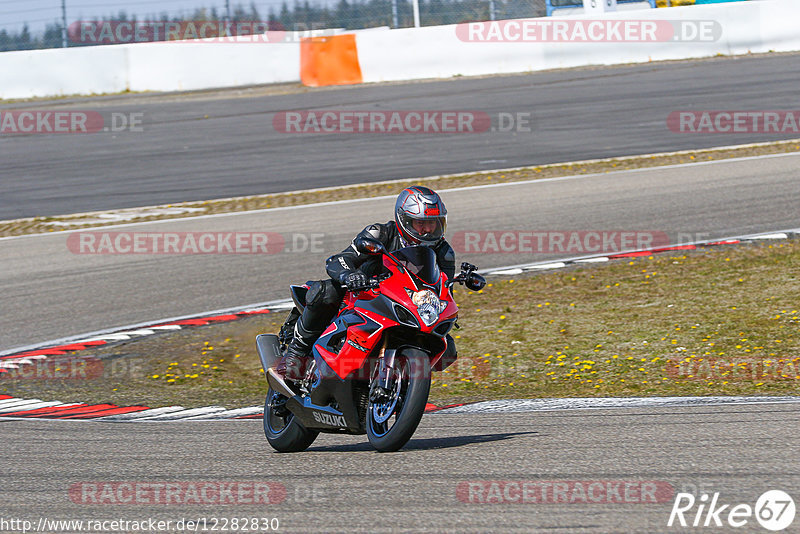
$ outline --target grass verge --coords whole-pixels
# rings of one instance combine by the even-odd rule
[[[456,332],[460,360],[443,373],[435,373],[430,400],[442,404],[504,398],[603,396],[729,395],[796,395],[800,378],[800,322],[797,298],[800,293],[800,241],[791,240],[778,243],[714,247],[682,254],[665,254],[583,266],[511,279],[495,278],[482,292],[456,291],[463,328]],[[217,404],[231,408],[262,404],[266,385],[253,342],[257,333],[278,331],[285,314],[275,313],[227,323],[162,334],[82,353],[102,361],[104,371],[91,379],[51,380],[6,377],[0,380],[0,393],[65,401],[104,402],[158,406],[178,404],[189,407]]]

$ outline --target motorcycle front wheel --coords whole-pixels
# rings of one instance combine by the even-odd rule
[[[263,423],[265,435],[271,446],[278,452],[301,452],[310,446],[318,436],[319,432],[307,429],[298,421],[296,417],[283,406],[287,398],[269,388],[266,398]]]
[[[406,444],[415,431],[424,413],[430,390],[431,378],[429,357],[423,353],[399,353],[394,362],[394,376],[387,393],[372,401],[377,376],[373,378],[366,417],[366,429],[370,444],[379,452],[390,452],[397,451]]]

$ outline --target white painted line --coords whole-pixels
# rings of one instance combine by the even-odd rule
[[[552,262],[554,263],[535,264],[523,269],[528,270],[540,270],[557,269],[561,268],[566,267],[566,262]]]
[[[219,406],[210,406],[208,407],[190,409],[177,412],[140,418],[136,421],[148,421],[171,420],[177,420],[192,416],[216,413],[226,411],[226,408]]]
[[[219,315],[236,314],[245,310],[268,309],[281,309],[282,306],[291,304],[291,299],[281,299],[277,300],[259,303],[254,303],[230,308],[213,310],[187,315],[168,318],[128,325],[117,326],[101,330],[58,339],[21,347],[0,351],[0,357],[9,355],[62,345],[78,343],[80,339],[84,343],[91,341],[105,340],[108,336],[120,331],[146,328],[150,329],[163,328],[151,326],[167,323]]]
[[[124,334],[111,334],[103,336],[100,339],[107,341],[122,341],[131,339],[131,336]]]
[[[69,343],[85,342],[101,340],[116,340],[116,332],[125,331],[135,331],[139,329],[149,330],[181,327],[177,325],[155,326],[151,325],[205,317],[265,309],[277,310],[288,309],[294,306],[290,299],[282,299],[263,303],[251,304],[228,309],[214,310],[196,314],[107,329],[96,332],[83,334],[46,342],[40,344],[0,351],[0,356],[35,350]],[[491,268],[480,270],[479,273],[485,274],[500,273],[504,271],[514,271],[510,274],[519,274],[516,269],[527,270],[545,270],[565,267],[569,263],[581,262],[608,261],[609,257],[598,255],[567,258],[557,262],[540,262]],[[699,245],[735,240],[742,241],[756,239],[766,236],[784,236],[800,234],[800,228],[778,232],[717,238],[688,243],[682,243],[682,245]],[[641,250],[626,250],[618,254],[641,252]],[[118,340],[130,339],[127,335]]]
[[[186,409],[181,406],[169,406],[171,407],[154,408],[131,413],[106,416],[95,419],[97,421],[127,421],[136,420],[141,418],[160,415],[177,412],[185,411]]]
[[[518,185],[603,177],[607,177],[611,174],[639,172],[650,172],[666,169],[732,163],[753,160],[784,157],[797,157],[800,153],[790,152],[743,157],[702,161],[599,173],[573,175],[549,178],[544,178],[521,181],[437,189],[438,193],[490,188],[506,187]],[[291,206],[285,206],[244,211],[219,213],[151,221],[142,221],[58,232],[59,235],[87,231],[95,231],[151,224],[159,224],[180,221],[187,221],[280,211],[304,209],[344,203],[357,203],[375,200],[394,199],[397,195],[385,195],[373,197],[338,200]],[[754,144],[698,150],[605,158],[600,160],[590,160],[550,164],[539,167],[558,167],[568,165],[580,165],[599,162],[628,160],[650,156],[666,156],[736,148],[748,148],[756,145]],[[524,170],[537,167],[535,164],[522,167],[503,169],[482,170],[451,175],[439,175],[416,178],[421,180],[469,174],[486,174]],[[0,237],[0,241],[6,240],[53,236],[55,233],[38,233],[25,235]],[[282,194],[287,195],[322,190],[339,189],[341,187],[291,191]],[[373,184],[352,184],[342,187],[349,188],[364,185],[374,185],[380,182]],[[145,206],[137,209],[156,209],[163,206]],[[223,200],[234,200],[252,197],[237,197]],[[17,220],[8,220],[3,223],[15,222]],[[73,214],[70,216],[79,216],[85,214]],[[405,179],[398,181],[409,181]]]
[[[488,272],[487,274],[493,275],[504,276],[522,274],[523,270],[519,268],[515,268],[517,269],[512,269],[493,271]]]
[[[607,262],[611,260],[609,258],[604,256],[605,257],[589,258],[585,259],[575,260],[575,263],[592,263]]]
[[[779,240],[784,239],[788,239],[788,235],[784,233],[776,233],[772,234],[768,234],[756,236],[751,239]]]
[[[123,331],[116,334],[117,335],[140,336],[151,335],[155,333],[153,329],[141,329],[139,330]]]
[[[150,330],[164,330],[166,331],[171,330],[179,330],[183,328],[179,325],[162,325],[164,326],[159,326],[151,327]]]
[[[61,406],[63,403],[56,401],[46,402],[33,400],[31,401],[26,401],[14,405],[10,405],[0,408],[0,413],[6,413],[24,410],[28,410],[48,407]]]
[[[8,399],[0,400],[0,407],[4,406],[4,405],[20,401],[25,399],[15,398],[17,397],[13,397]]]
[[[675,407],[750,404],[773,403],[800,403],[800,397],[750,397],[746,396],[734,397],[717,397],[643,397],[621,398],[563,398],[502,400],[488,401],[440,410],[434,413],[456,414],[461,413],[513,413],[585,409],[608,409],[654,407]]]
[[[263,412],[263,406],[254,406],[256,407],[251,407],[229,410],[211,414],[194,416],[181,418],[181,420],[208,420],[229,419],[237,417],[259,414]]]
[[[0,403],[0,410],[10,406],[22,404],[26,403],[45,402],[40,399],[29,399],[16,398],[12,399],[8,399]]]

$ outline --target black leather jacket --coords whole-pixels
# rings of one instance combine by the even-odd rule
[[[326,270],[330,277],[338,282],[343,273],[350,271],[360,270],[369,277],[379,273],[382,264],[378,257],[361,254],[356,249],[352,242],[351,245],[340,253],[332,256],[326,262]],[[393,220],[385,224],[376,223],[368,226],[355,237],[370,237],[383,243],[389,253],[409,245],[404,242]],[[455,253],[453,248],[443,239],[433,247],[439,267],[447,276],[451,281],[455,275]]]

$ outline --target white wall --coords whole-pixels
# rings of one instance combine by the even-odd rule
[[[393,30],[381,29],[355,32],[360,63],[365,82],[372,82],[521,72],[589,65],[603,65],[763,52],[800,50],[800,0],[763,0],[757,1],[678,7],[667,9],[624,11],[608,14],[604,18],[614,20],[716,20],[722,27],[722,37],[714,42],[607,43],[465,42],[456,37],[456,25]],[[190,42],[147,43],[0,53],[0,97],[5,99],[130,91],[176,91],[300,81],[299,34],[287,34],[283,42],[241,43],[202,43]],[[585,15],[564,17],[569,20],[592,18]]]
[[[0,98],[8,99],[77,94],[91,94],[108,93],[125,91],[128,85],[127,58],[125,49],[120,46],[99,46],[68,50],[56,49],[6,52],[0,53]]]
[[[191,90],[286,82],[300,82],[300,64],[299,41],[289,43],[159,43],[145,43],[126,45],[128,56],[129,90],[134,91],[168,91]]]
[[[632,42],[572,42],[552,43],[530,42],[464,42],[457,37],[455,25],[357,34],[359,58],[365,82],[371,82],[521,72],[589,65],[606,65],[736,54],[800,50],[800,30],[796,29],[800,16],[800,0],[763,0],[748,2],[688,6],[665,9],[625,11],[605,15],[603,20],[716,20],[722,27],[721,38],[714,42],[660,42],[654,43]],[[567,20],[592,19],[588,15],[569,16]]]
[[[0,53],[0,98],[9,99],[80,94],[84,95],[133,91],[175,91],[287,82],[299,82],[299,37],[287,32],[285,41],[279,42],[250,42],[228,43],[204,42],[161,42],[10,52]]]

